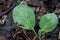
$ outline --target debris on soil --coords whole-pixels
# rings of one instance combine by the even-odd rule
[[[30,31],[29,30],[25,30],[19,27],[19,26],[21,26],[21,25],[17,26],[18,24],[16,24],[13,22],[13,19],[12,19],[12,11],[13,9],[16,5],[19,5],[19,4],[22,0],[0,0],[0,13],[1,15],[0,15],[0,33],[2,33],[4,36],[2,36],[0,37],[0,40],[38,40],[38,38],[35,36],[35,34],[33,33],[33,31],[30,30]],[[38,23],[39,23],[40,18],[43,15],[49,12],[51,13],[53,13],[53,12],[56,13],[56,15],[58,16],[59,19],[59,22],[55,30],[52,31],[52,32],[46,34],[42,40],[60,40],[60,0],[25,0],[27,2],[28,6],[30,6],[34,11],[35,12],[35,17],[36,17],[36,24],[35,24],[35,29],[37,33],[39,29],[39,24]],[[9,37],[7,39],[4,36]],[[7,15],[7,17],[5,15]],[[5,13],[7,13],[5,14]]]

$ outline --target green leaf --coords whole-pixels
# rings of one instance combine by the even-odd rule
[[[13,17],[14,21],[22,25],[24,25],[24,27],[22,28],[29,30],[33,30],[35,25],[35,17],[34,12],[31,8],[26,5],[20,4],[20,5],[15,7],[13,11]]]
[[[58,22],[58,17],[53,13],[50,13],[43,15],[40,20],[39,25],[41,29],[39,29],[45,32],[49,32],[53,31],[56,27]]]

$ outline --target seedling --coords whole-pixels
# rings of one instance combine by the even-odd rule
[[[41,29],[39,29],[38,34],[40,38],[42,34],[43,35],[45,33],[53,31],[56,27],[58,22],[58,20],[57,16],[53,13],[50,13],[43,15],[40,20],[39,25]]]
[[[25,25],[21,28],[34,31],[35,35],[37,35],[37,34],[34,29],[35,23],[35,17],[34,12],[31,8],[26,5],[23,4],[19,4],[21,5],[16,6],[13,11],[13,17],[14,21],[22,25]],[[57,16],[53,13],[50,13],[43,15],[40,20],[39,25],[41,29],[39,29],[38,33],[40,39],[43,34],[44,33],[50,32],[55,29],[58,22],[58,20]]]
[[[24,25],[24,27],[22,27],[23,29],[32,30],[35,32],[34,27],[35,25],[35,17],[34,13],[32,9],[26,5],[22,4],[20,4],[20,5],[15,7],[13,11],[13,17],[14,21],[20,24]],[[35,34],[36,34],[37,33],[35,33]]]

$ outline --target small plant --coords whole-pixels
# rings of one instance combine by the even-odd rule
[[[42,34],[43,35],[45,33],[53,31],[56,27],[58,22],[58,20],[57,16],[53,13],[50,13],[43,15],[40,20],[39,25],[41,29],[39,29],[38,34],[40,38]]]
[[[26,5],[22,4],[21,4],[17,6],[16,6],[13,11],[13,17],[14,21],[22,25],[25,25],[21,28],[34,31],[35,35],[39,36],[39,40],[40,40],[40,39],[44,33],[50,32],[56,28],[58,21],[58,20],[57,16],[53,13],[49,13],[42,16],[40,20],[39,25],[41,29],[39,29],[38,34],[36,33],[34,29],[35,23],[35,17],[34,12],[31,8]]]
[[[20,4],[20,5],[15,7],[13,11],[13,17],[14,21],[20,24],[24,25],[23,28],[29,30],[33,30],[35,32],[34,28],[35,24],[35,17],[34,13],[32,9],[26,5],[22,4]]]

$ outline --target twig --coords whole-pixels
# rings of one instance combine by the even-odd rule
[[[54,12],[52,13],[59,13],[60,11],[60,9]]]
[[[7,8],[9,9],[4,12],[0,13],[0,17],[7,13],[8,12],[16,6],[16,4],[14,4],[9,8]]]
[[[27,35],[25,30],[23,30],[24,35],[25,33],[26,39],[27,40],[31,40]]]
[[[33,36],[35,37],[31,40],[36,40],[37,36]]]
[[[45,5],[44,5],[43,1],[40,1],[41,13],[43,13],[43,14],[48,12],[48,10],[47,10]]]

